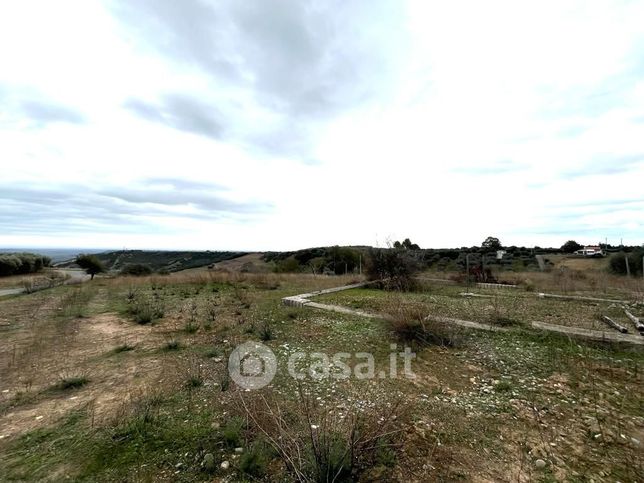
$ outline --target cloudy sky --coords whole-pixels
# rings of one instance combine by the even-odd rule
[[[644,1],[437,2],[424,0],[305,1],[301,0],[43,0],[0,3],[0,247],[95,247],[99,248],[286,249],[333,244],[385,244],[388,240],[409,237],[424,247],[475,245],[491,234],[506,244],[558,246],[571,237],[581,242],[644,243]]]

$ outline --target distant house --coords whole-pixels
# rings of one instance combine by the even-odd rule
[[[605,256],[605,252],[603,250],[600,246],[585,246],[584,248],[576,251],[575,254],[587,257],[601,257]]]

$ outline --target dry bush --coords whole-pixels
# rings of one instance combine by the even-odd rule
[[[248,421],[250,430],[269,444],[281,458],[298,482],[330,482],[356,477],[365,470],[377,466],[391,466],[395,461],[403,442],[403,432],[410,418],[410,412],[400,402],[384,403],[375,408],[364,410],[354,407],[347,409],[343,415],[338,409],[319,406],[315,399],[308,395],[299,387],[298,400],[290,403],[278,401],[272,393],[247,395],[240,393],[241,406]]]
[[[422,305],[406,303],[402,300],[398,298],[394,298],[388,304],[383,311],[390,324],[392,330],[401,340],[409,342],[415,341],[431,345],[438,345],[450,347],[462,346],[463,338],[462,330],[452,325],[445,321],[434,319],[428,316],[427,311]]]
[[[381,286],[387,290],[406,291],[414,290],[416,281],[414,276],[420,271],[420,264],[414,251],[394,248],[378,249],[369,249],[364,270],[369,281],[380,281]]]

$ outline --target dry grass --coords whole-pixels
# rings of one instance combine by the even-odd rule
[[[241,480],[250,478],[331,481],[336,475],[365,481],[542,480],[603,480],[635,481],[643,463],[632,438],[643,441],[641,407],[641,356],[580,346],[569,341],[516,332],[511,335],[444,333],[445,328],[429,324],[424,317],[479,310],[484,321],[534,310],[535,294],[519,290],[507,294],[516,297],[516,306],[508,303],[503,292],[498,298],[469,300],[458,296],[459,287],[430,287],[430,292],[395,294],[365,289],[326,296],[368,310],[390,309],[390,322],[281,307],[280,297],[349,283],[354,278],[285,274],[244,274],[207,271],[138,278],[97,279],[79,287],[62,287],[0,302],[3,343],[0,347],[0,369],[3,374],[0,399],[0,464],[14,480],[171,481]],[[406,339],[411,326],[417,355],[412,364],[416,379],[320,380],[303,388],[281,371],[266,391],[246,393],[231,381],[226,366],[227,356],[238,343],[258,339],[265,323],[272,333],[265,340],[283,367],[293,351],[370,351],[378,364],[390,358],[390,344]],[[127,314],[128,298],[160,299],[165,313],[155,324],[139,325]],[[51,391],[61,374],[86,377],[89,381],[64,391]],[[536,274],[535,285],[542,283],[558,283],[551,274]],[[536,457],[548,461],[546,470],[535,469]],[[552,311],[562,303],[547,301],[543,313]],[[168,340],[177,342],[177,350],[163,350]],[[579,305],[571,304],[570,314],[580,315]],[[588,280],[573,280],[579,291]],[[219,467],[225,460],[231,465],[227,471]],[[198,328],[187,332],[188,323]]]
[[[290,402],[271,394],[240,395],[240,401],[251,429],[268,442],[284,461],[289,471],[297,481],[326,483],[345,480],[349,477],[357,477],[368,469],[381,466],[394,466],[402,446],[402,433],[410,422],[410,413],[399,401],[389,402],[381,401],[379,406],[365,411],[357,407],[344,408],[341,412],[335,407],[323,406],[299,385],[296,401]]]

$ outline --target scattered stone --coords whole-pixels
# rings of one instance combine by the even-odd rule
[[[241,447],[237,447],[234,449],[235,453],[241,453],[243,452],[243,448]]]
[[[221,469],[225,470],[229,469],[230,465],[229,461],[223,461],[220,466],[221,468]]]
[[[546,462],[542,459],[537,459],[535,462],[535,467],[538,469],[544,469],[546,466]]]

